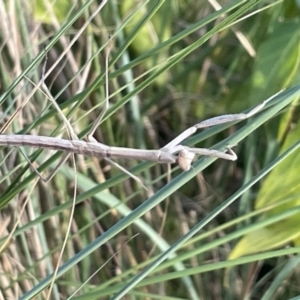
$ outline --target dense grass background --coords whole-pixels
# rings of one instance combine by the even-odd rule
[[[187,141],[188,145],[224,150],[228,144],[234,145],[239,158],[234,162],[198,157],[190,171],[184,172],[177,167],[130,160],[118,160],[119,164],[140,178],[147,189],[105,160],[72,155],[49,183],[43,183],[31,169],[19,150],[6,147],[1,148],[0,208],[1,227],[0,292],[1,299],[170,299],[288,299],[299,295],[299,192],[299,134],[297,102],[300,94],[299,83],[299,16],[300,10],[299,1],[218,1],[148,1],[128,0],[92,1],[0,0],[0,114],[1,134],[17,133],[68,137],[61,118],[38,85],[46,52],[48,57],[46,85],[81,139],[105,106],[105,56],[109,54],[109,108],[95,134],[97,140],[108,145],[146,149],[159,149],[184,130],[202,120],[218,115],[247,111],[282,89],[287,89],[271,101],[263,112],[247,121],[213,127],[198,133]],[[62,153],[25,148],[24,152],[45,176],[55,167]]]

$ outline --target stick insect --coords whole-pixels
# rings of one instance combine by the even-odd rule
[[[84,154],[84,155],[101,157],[107,160],[114,165],[139,182],[141,180],[110,159],[117,158],[135,159],[160,163],[177,163],[182,170],[187,171],[191,168],[192,161],[196,155],[210,156],[233,161],[237,159],[235,152],[228,146],[225,152],[204,148],[193,148],[180,144],[197,131],[197,130],[225,123],[247,119],[254,115],[263,109],[267,103],[280,93],[281,91],[260,104],[247,113],[231,114],[214,117],[201,122],[187,129],[162,148],[155,150],[148,150],[118,147],[111,147],[97,141],[93,136],[103,117],[109,106],[108,75],[108,64],[109,50],[107,50],[105,65],[105,93],[106,97],[105,102],[105,107],[92,126],[87,135],[87,142],[78,138],[69,122],[53,98],[44,81],[45,67],[47,60],[46,55],[42,76],[42,88],[58,112],[62,119],[71,139],[69,140],[59,138],[44,136],[22,135],[4,135],[0,134],[0,145],[5,146],[15,146],[13,147],[28,146],[46,149],[63,150],[65,153],[61,160],[48,177],[44,178],[32,164],[28,158],[22,153],[34,170],[44,182],[48,182],[54,176],[61,164],[65,162],[71,153]]]
[[[69,140],[59,138],[44,136],[20,135],[0,135],[0,145],[5,146],[28,146],[47,149],[62,150],[68,153],[74,153],[100,157],[108,159],[113,158],[123,158],[150,161],[161,163],[177,163],[185,171],[190,170],[192,161],[196,155],[211,156],[233,161],[237,159],[235,152],[228,146],[228,153],[221,152],[216,150],[203,148],[192,148],[180,144],[185,140],[192,135],[199,129],[208,127],[233,121],[244,120],[252,116],[261,110],[273,97],[271,97],[253,109],[248,113],[234,114],[224,115],[205,120],[187,129],[169,143],[159,150],[148,150],[129,148],[117,147],[113,147],[97,142],[92,136],[97,126],[93,126],[88,135],[88,142],[76,138],[72,135],[73,139]]]

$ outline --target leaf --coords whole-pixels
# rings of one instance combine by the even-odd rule
[[[273,93],[291,84],[293,77],[298,70],[299,64],[299,46],[300,28],[297,22],[287,21],[276,24],[272,33],[264,43],[259,47],[257,55],[257,60],[255,64],[254,73],[252,79],[252,83],[253,89],[260,93]],[[264,97],[268,95],[259,95]]]
[[[270,226],[252,232],[248,234],[243,238],[239,242],[233,250],[230,255],[229,259],[233,259],[238,257],[255,253],[260,252],[267,251],[272,249],[277,248],[287,243],[291,240],[299,237],[300,233],[299,226],[299,219],[300,215],[299,213],[288,219],[279,222]]]
[[[264,93],[279,89],[291,84],[299,77],[300,45],[299,40],[300,30],[298,22],[286,21],[275,25],[272,33],[259,49],[256,63],[254,68],[253,81],[254,91],[251,96],[252,99],[257,96],[261,97]],[[261,218],[263,220],[283,212],[300,204],[300,183],[299,178],[300,152],[295,152],[286,159],[268,175],[259,191],[255,205],[256,210],[268,208]],[[300,234],[300,229],[299,222],[300,214],[296,214],[288,219],[279,222],[259,230],[255,230],[241,239],[231,253],[229,257],[231,259],[248,254],[264,251],[278,247],[292,241],[296,241]],[[300,132],[300,121],[293,130],[289,130],[294,111],[292,104],[281,120],[277,134],[277,140],[278,144],[283,144],[280,151],[281,153],[285,151],[292,145],[299,140]],[[296,98],[294,104],[299,100]]]
[[[58,0],[54,1],[44,0],[37,0],[33,2],[35,2],[34,9],[34,17],[36,21],[39,21],[45,24],[49,24],[52,25],[53,21],[51,17],[51,14],[48,13],[48,6],[52,7],[54,14],[59,22],[63,23],[66,19],[66,17],[69,13],[73,4],[72,1],[64,0]],[[49,5],[45,5],[46,1],[48,1],[48,4]]]
[[[256,200],[255,207],[257,210],[270,207],[263,215],[260,219],[266,219],[272,216],[277,215],[293,207],[300,205],[300,182],[299,177],[300,151],[293,153],[276,167],[269,175],[264,182]],[[292,241],[296,242],[300,235],[300,213],[297,213],[291,217],[261,229],[253,231],[242,238],[230,254],[229,259],[236,258],[245,255],[270,250],[282,246],[287,243]],[[283,152],[300,139],[300,121],[297,125],[289,134],[281,150]]]
[[[171,18],[170,14],[172,11],[170,8],[171,2],[167,1],[162,6],[152,18],[151,22],[149,22],[145,25],[141,27],[136,35],[133,40],[130,46],[133,51],[138,55],[140,55],[149,51],[156,45],[160,42],[168,40],[171,36]],[[125,28],[125,33],[128,37],[131,32],[144,16],[147,12],[147,8],[145,7],[142,9],[140,9]],[[167,54],[164,50],[164,52],[160,52],[158,56],[153,57],[149,58],[144,61],[144,67],[148,70],[150,70],[159,63],[167,60]],[[131,0],[129,1],[122,1],[120,5],[120,13],[124,16],[136,9],[137,2]],[[168,79],[165,73],[159,76],[154,82],[160,86],[165,85]]]

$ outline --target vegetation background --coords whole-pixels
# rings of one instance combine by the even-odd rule
[[[100,1],[0,0],[0,114],[1,134],[25,134],[68,137],[61,118],[43,91],[36,87],[41,79],[42,67],[47,53],[46,84],[80,138],[84,136],[105,105],[105,57],[109,57],[109,108],[95,134],[97,140],[108,145],[146,149],[158,149],[187,128],[209,117],[248,110],[282,89],[287,89],[275,98],[267,109],[247,122],[217,126],[199,133],[187,141],[188,145],[224,150],[228,144],[234,145],[239,159],[235,162],[216,160],[212,158],[198,158],[190,171],[184,172],[177,167],[129,160],[118,160],[119,164],[139,178],[147,188],[108,162],[97,158],[74,156],[64,163],[51,181],[43,183],[17,148],[1,147],[0,216],[1,220],[0,299],[274,299],[299,299],[299,219],[300,215],[299,154],[299,115],[297,103],[299,97],[300,1],[236,1],[152,0]],[[45,176],[55,167],[62,153],[25,148],[27,156]]]

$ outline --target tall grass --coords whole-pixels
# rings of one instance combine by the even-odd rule
[[[256,196],[267,174],[298,149],[299,139],[279,153],[279,149],[288,137],[292,127],[297,125],[295,104],[299,96],[299,8],[294,1],[219,1],[220,7],[213,1],[66,1],[39,1],[1,0],[0,59],[0,114],[1,134],[24,134],[69,137],[61,118],[39,85],[46,54],[48,58],[45,83],[80,139],[84,137],[105,105],[105,58],[109,57],[108,72],[109,108],[94,136],[99,142],[114,146],[148,149],[159,149],[187,128],[207,118],[224,114],[247,111],[282,89],[287,89],[273,99],[262,112],[247,121],[216,126],[198,133],[186,141],[187,145],[223,150],[233,144],[239,158],[235,163],[205,157],[197,158],[190,171],[184,172],[175,166],[120,159],[118,163],[140,179],[147,188],[105,160],[82,156],[72,156],[64,163],[51,181],[43,183],[19,150],[6,147],[0,149],[1,160],[0,203],[1,228],[0,299],[195,299],[285,299],[300,294],[297,279],[298,248],[294,237],[280,244],[263,248],[258,241],[245,258],[237,244],[245,236],[297,215],[299,208],[296,204],[266,217],[269,206],[257,208]],[[43,175],[48,175],[56,166],[63,153],[25,148],[23,152]],[[290,248],[283,248],[289,242],[295,242]]]

